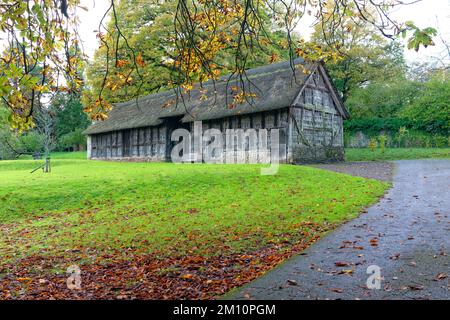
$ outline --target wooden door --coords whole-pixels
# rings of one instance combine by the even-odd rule
[[[122,149],[123,147],[122,156],[125,157],[130,157],[131,155],[131,130],[125,130],[123,131],[122,132]]]

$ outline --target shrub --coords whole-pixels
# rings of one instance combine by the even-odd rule
[[[396,139],[398,143],[398,147],[402,147],[404,144],[404,138],[408,133],[408,129],[406,127],[402,126],[403,127],[400,127],[397,134]]]
[[[433,138],[434,142],[433,143],[434,147],[441,148],[447,147],[449,142],[447,137],[443,136],[434,136]]]
[[[369,142],[368,147],[372,150],[370,151],[374,152],[377,146],[377,144],[378,144],[376,139],[375,138],[371,138]]]
[[[24,150],[29,153],[41,152],[43,150],[44,146],[45,136],[35,131],[31,131],[23,135],[19,138],[20,142],[22,145]]]
[[[415,128],[425,130],[428,132],[446,136],[450,130],[450,82],[448,79],[448,74],[436,74],[431,80],[426,83],[424,88],[419,97],[403,109],[399,114],[403,118],[408,119],[416,124]]]
[[[387,132],[382,134],[387,136],[385,143],[385,146],[391,148],[403,147],[404,148],[417,148],[434,147],[441,148],[450,146],[450,139],[448,136],[433,134],[428,133],[424,131],[409,129],[404,130],[400,131],[394,134]],[[365,146],[370,148],[370,140],[373,139],[378,140],[379,135],[368,134],[364,132],[363,133],[367,141]],[[345,146],[348,147],[352,140],[357,137],[357,134],[352,134],[348,132],[346,133]]]
[[[382,153],[385,153],[386,142],[388,138],[387,136],[383,134],[384,135],[380,135],[378,138],[379,143],[381,150]]]
[[[84,134],[82,133],[82,129],[78,129],[74,131],[64,135],[59,139],[59,149],[64,150],[70,149],[71,148],[75,146],[84,145],[86,145],[86,138]]]
[[[14,159],[16,155],[10,146],[11,146],[18,149],[18,139],[9,132],[9,130],[3,130],[5,131],[0,131],[0,160],[3,160]]]

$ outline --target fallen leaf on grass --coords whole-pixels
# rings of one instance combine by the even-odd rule
[[[15,279],[18,281],[21,282],[29,282],[33,279],[26,277],[19,277]]]
[[[191,208],[187,210],[187,213],[191,214],[195,214],[199,212],[199,209],[195,208]]]
[[[12,299],[11,291],[14,295],[19,294],[21,299],[121,299],[212,299],[235,287],[244,285],[293,255],[303,251],[307,245],[312,243],[315,238],[310,241],[299,243],[295,245],[272,245],[260,250],[250,250],[244,254],[231,253],[229,248],[222,247],[224,254],[220,256],[211,256],[191,254],[164,258],[154,254],[144,254],[131,251],[126,255],[134,259],[123,259],[122,255],[114,253],[96,256],[94,263],[88,263],[83,266],[83,271],[86,276],[82,291],[67,290],[66,275],[56,274],[48,271],[56,266],[67,265],[69,260],[64,256],[57,256],[45,257],[32,256],[22,260],[18,265],[6,265],[1,267],[13,270],[0,281],[0,299]],[[17,278],[27,277],[31,278],[30,282],[18,282]],[[45,285],[39,283],[39,279],[48,280]],[[43,270],[37,273],[33,272],[42,266]],[[324,272],[316,266],[311,266],[318,271]],[[21,292],[26,284],[26,292]],[[84,248],[82,252],[88,251]]]

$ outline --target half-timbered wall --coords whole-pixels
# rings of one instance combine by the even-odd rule
[[[230,149],[224,145],[222,160],[223,163],[270,163],[270,157],[271,143],[270,138],[272,129],[279,129],[279,161],[283,163],[287,161],[287,136],[289,121],[288,112],[289,108],[278,109],[278,110],[241,115],[219,119],[204,121],[202,124],[203,133],[208,129],[219,129],[222,133],[222,140],[225,145],[227,140],[234,139],[234,148]],[[227,134],[227,129],[233,130],[240,129],[244,130],[245,135],[245,139],[242,143],[243,148],[239,148],[240,143],[237,138]],[[259,134],[259,129],[267,129],[267,138]],[[256,132],[247,131],[254,128]]]
[[[330,88],[327,85],[321,72],[318,70],[311,75],[311,79],[306,85],[296,100],[291,108],[291,136],[289,157],[290,161],[295,163],[304,162],[334,160],[343,160],[343,120],[335,105]]]
[[[91,136],[91,150],[90,157],[94,159],[118,159],[141,158],[150,161],[165,161],[166,141],[166,127],[164,126],[155,127],[139,128],[94,135]]]
[[[285,162],[287,158],[288,110],[287,108],[267,112],[263,112],[245,115],[241,115],[219,119],[204,121],[202,124],[203,132],[212,128],[219,129],[222,133],[222,140],[225,144],[227,137],[227,129],[243,129],[245,133],[249,129],[263,129],[267,129],[267,144],[264,143],[266,139],[260,140],[260,134],[256,134],[256,145],[250,143],[250,137],[246,136],[244,143],[244,148],[239,150],[237,140],[234,150],[228,150],[224,147],[222,161],[228,163],[232,158],[234,163],[254,163],[269,162],[271,152],[267,153],[266,145],[269,150],[271,145],[270,138],[271,130],[275,128],[279,130],[279,150],[280,154],[279,158],[281,162]],[[167,127],[163,125],[156,127],[139,128],[94,135],[90,136],[91,142],[90,157],[93,159],[133,159],[149,161],[167,161],[167,155],[171,153],[167,149],[170,144]]]

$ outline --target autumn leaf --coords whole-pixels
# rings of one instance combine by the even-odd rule
[[[120,59],[116,61],[116,66],[117,68],[121,68],[125,66],[127,63],[128,65],[128,61]]]
[[[350,266],[351,264],[347,262],[339,261],[337,262],[335,262],[335,266],[340,267]]]
[[[291,285],[296,286],[298,285],[297,281],[290,279],[288,279],[287,282],[287,284]]]
[[[272,54],[269,61],[270,64],[277,62],[279,60],[279,56],[274,53],[272,53]]]
[[[373,238],[369,240],[370,245],[373,246],[378,246],[378,240],[377,238]]]
[[[145,62],[144,61],[141,53],[139,53],[136,58],[136,63],[137,65],[142,67],[145,66]]]
[[[435,281],[438,281],[446,279],[448,277],[447,274],[443,273],[440,273],[435,277]]]
[[[422,285],[411,285],[407,286],[410,287],[408,288],[414,291],[419,291],[424,289],[424,286]]]
[[[350,275],[354,273],[354,270],[352,269],[344,269],[342,270],[341,270],[337,273],[340,274],[345,274]]]
[[[187,210],[187,213],[191,214],[195,214],[199,212],[199,209],[195,208],[191,208]]]

